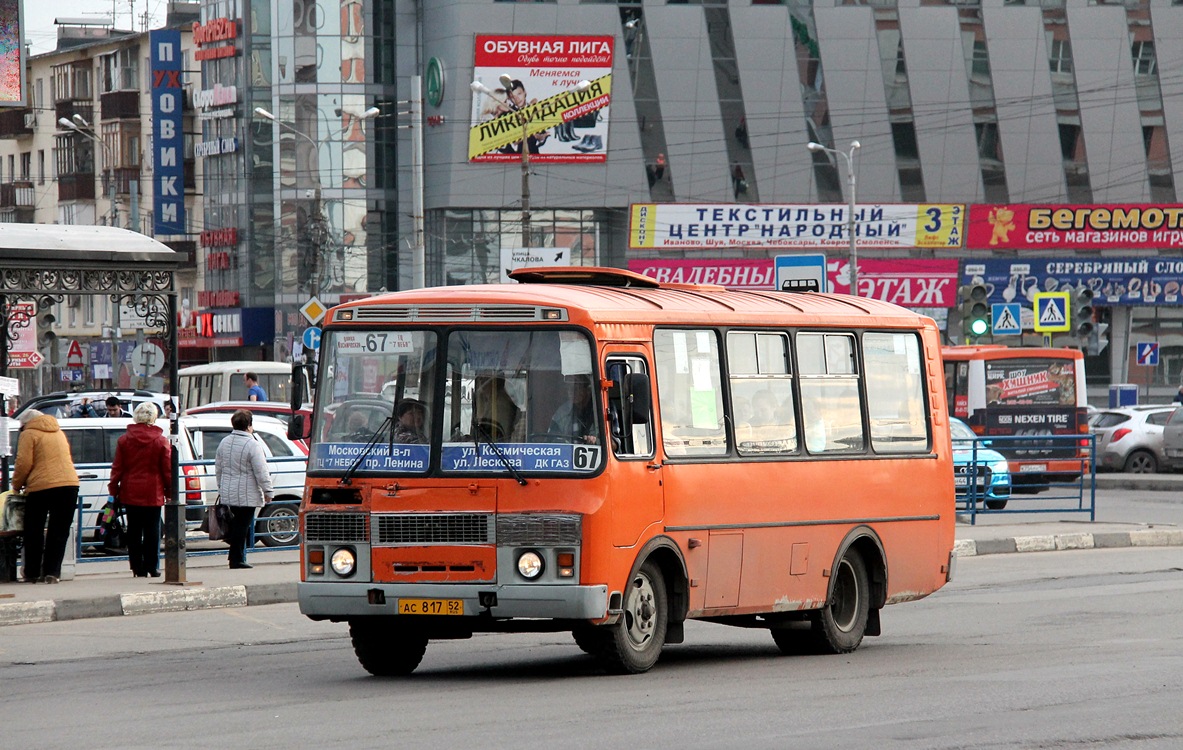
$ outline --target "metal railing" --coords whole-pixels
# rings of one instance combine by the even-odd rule
[[[959,449],[970,452],[970,462],[959,461],[955,467],[957,508],[975,525],[978,515],[1014,514],[1089,513],[1089,521],[1094,521],[1096,513],[1096,443],[1094,435],[1041,435],[984,437],[957,441]],[[1008,463],[1008,473],[1004,491],[1002,483],[991,469],[985,454],[987,450],[991,453],[1001,453]],[[1047,457],[1047,469],[1040,473],[1019,472],[1015,469],[1022,464],[1031,465],[1031,460],[1040,461]]]
[[[298,508],[303,489],[306,459],[302,457],[275,457],[267,459],[275,489],[276,500],[259,509],[248,544],[248,551],[254,548],[259,539],[268,549],[293,549],[299,545],[299,527]],[[126,547],[112,547],[102,532],[103,509],[112,499],[106,491],[106,480],[110,475],[111,464],[77,464],[76,468],[83,486],[101,480],[102,490],[79,494],[76,516],[75,554],[79,562],[126,559]],[[199,542],[208,538],[202,528],[209,507],[213,505],[217,496],[214,461],[210,460],[180,461],[180,478],[179,497],[186,507],[187,542]],[[186,556],[225,554],[225,548],[221,546],[214,549],[193,549],[186,543]]]

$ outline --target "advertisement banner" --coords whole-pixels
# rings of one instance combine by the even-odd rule
[[[494,34],[475,36],[474,80],[481,85],[474,88],[469,144],[469,160],[475,162],[520,161],[523,138],[532,162],[605,162],[608,145],[609,106],[611,98],[614,37],[610,36],[529,36]],[[579,84],[586,80],[591,86],[580,92]]]
[[[30,302],[9,303],[8,309],[9,337],[9,366],[15,368],[34,368],[44,359],[37,350],[37,338],[34,303]]]
[[[835,204],[632,204],[630,214],[630,249],[710,249],[722,247],[766,248],[849,248],[848,206]],[[911,248],[960,248],[963,241],[965,209],[963,204],[874,204],[857,206],[855,212],[855,232],[858,246],[864,248],[906,249]]]
[[[859,287],[861,295],[911,308],[949,308],[957,305],[958,263],[957,259],[877,259],[859,258]],[[729,259],[693,260],[636,259],[629,261],[629,270],[648,276],[664,283],[717,284],[732,289],[773,290],[776,286],[775,260],[770,259]],[[826,264],[830,292],[849,293],[849,263],[844,259],[830,259]]]
[[[26,67],[26,50],[22,39],[23,33],[23,10],[21,0],[0,0],[0,77],[0,107],[20,107],[25,105]]]
[[[1036,293],[1064,291],[1081,286],[1089,288],[1095,295],[1091,303],[1095,306],[1119,305],[1124,306],[1183,305],[1183,257],[1134,257],[1081,259],[1065,258],[1039,259],[995,259],[965,263],[962,273],[964,284],[978,280],[985,284],[988,292],[987,304],[1017,302],[1024,306],[1024,321],[1033,306]]]
[[[966,248],[974,250],[1019,249],[1054,250],[1058,249],[1117,250],[1158,249],[1183,246],[1183,205],[1171,204],[1032,205],[1027,204],[971,205]]]
[[[186,234],[184,195],[184,170],[182,112],[183,106],[181,37],[179,29],[159,29],[150,32],[151,87],[152,112],[153,199],[154,233],[158,235]]]

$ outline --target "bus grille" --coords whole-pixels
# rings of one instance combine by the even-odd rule
[[[490,529],[489,516],[481,514],[376,514],[377,528],[376,544],[384,545],[395,544],[485,544],[490,542]]]
[[[505,515],[497,517],[497,543],[503,546],[543,545],[579,545],[581,541],[581,518],[577,515]]]
[[[369,531],[368,516],[364,514],[346,513],[310,513],[305,516],[305,540],[311,542],[355,542],[364,543],[369,540]]]

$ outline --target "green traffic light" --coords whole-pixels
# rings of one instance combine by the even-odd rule
[[[987,333],[989,329],[989,325],[986,320],[978,318],[971,321],[970,328],[971,333],[975,336],[981,336]]]

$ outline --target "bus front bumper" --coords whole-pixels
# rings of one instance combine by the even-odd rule
[[[299,582],[297,587],[300,610],[305,616],[321,618],[342,618],[379,615],[400,615],[400,602],[435,600],[447,602],[462,601],[463,617],[524,618],[595,620],[607,617],[608,599],[607,586],[543,585],[426,585],[375,583],[317,582]]]

